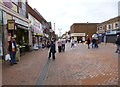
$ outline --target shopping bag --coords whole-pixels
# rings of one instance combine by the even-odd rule
[[[11,60],[10,55],[11,54],[7,54],[5,57],[5,59],[6,61]]]

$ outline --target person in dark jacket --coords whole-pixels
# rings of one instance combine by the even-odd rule
[[[90,39],[89,38],[87,39],[88,49],[90,49],[90,45],[89,47],[90,43]]]
[[[120,35],[117,35],[116,44],[117,46],[116,53],[120,53]]]
[[[93,38],[92,41],[92,48],[95,48],[96,39]]]
[[[17,64],[15,59],[16,55],[16,49],[17,51],[16,43],[13,37],[11,37],[11,39],[8,43],[8,49],[11,59],[10,63],[12,64],[10,65]]]
[[[48,58],[50,59],[51,55],[52,52],[52,56],[53,60],[55,59],[56,47],[54,41],[51,41],[50,47],[49,56]]]

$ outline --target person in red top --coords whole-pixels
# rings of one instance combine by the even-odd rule
[[[12,36],[10,40],[8,43],[8,49],[11,59],[10,63],[12,64],[10,65],[17,64],[15,59],[16,55],[16,51],[17,49],[15,40]]]

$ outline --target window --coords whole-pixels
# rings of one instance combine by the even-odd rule
[[[112,24],[108,24],[107,26],[107,30],[112,30]]]
[[[22,3],[22,9],[26,11],[26,4]]]
[[[23,16],[24,18],[26,15],[26,11],[22,9],[19,7],[19,14]]]
[[[103,27],[102,26],[98,29],[101,31],[103,31]]]
[[[120,28],[119,27],[119,22],[115,22],[117,23],[114,23],[114,29]]]

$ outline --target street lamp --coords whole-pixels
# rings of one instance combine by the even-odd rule
[[[58,28],[59,32],[59,36],[61,37],[61,30],[63,29]]]

